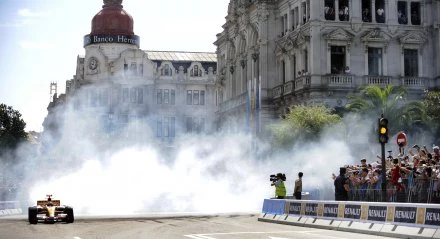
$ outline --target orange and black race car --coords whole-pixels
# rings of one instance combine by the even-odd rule
[[[30,224],[37,224],[39,221],[47,223],[63,222],[70,223],[74,223],[74,217],[73,208],[65,205],[60,205],[60,200],[52,200],[52,195],[47,195],[47,200],[38,200],[36,206],[28,207],[28,219]]]

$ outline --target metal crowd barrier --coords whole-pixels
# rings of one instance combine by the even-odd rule
[[[403,179],[399,186],[393,185],[389,182],[386,188],[386,202],[424,203],[440,203],[440,191],[438,188],[439,184],[438,179],[416,179],[409,183],[407,179]],[[364,189],[360,189],[360,186],[356,187],[350,187],[351,189],[348,194],[349,196],[349,201],[383,202],[382,190],[371,188],[375,185],[369,185]]]
[[[0,210],[14,209],[21,208],[21,204],[20,201],[0,201]]]

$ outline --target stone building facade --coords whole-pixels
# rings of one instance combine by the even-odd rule
[[[215,53],[148,51],[140,49],[140,38],[133,33],[133,19],[122,7],[122,0],[104,0],[103,9],[92,19],[92,32],[84,37],[85,55],[77,58],[76,72],[73,79],[66,81],[65,95],[55,95],[48,108],[49,113],[43,124],[46,131],[51,131],[55,134],[64,126],[60,124],[64,119],[66,109],[70,107],[85,118],[89,117],[95,119],[98,123],[98,128],[109,135],[114,135],[137,139],[141,139],[143,134],[148,131],[161,142],[166,144],[171,143],[180,134],[210,132],[215,129],[215,88],[217,61]]]
[[[249,127],[253,133],[263,132],[265,123],[284,114],[288,107],[295,105],[305,105],[322,104],[332,107],[342,107],[347,105],[347,95],[359,92],[359,87],[372,84],[381,86],[392,85],[403,86],[409,92],[407,100],[420,99],[427,90],[438,89],[440,76],[440,1],[428,0],[230,0],[224,31],[217,35],[218,78],[219,94],[218,120],[224,124],[232,118],[244,127]]]

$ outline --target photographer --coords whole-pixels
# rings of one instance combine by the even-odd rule
[[[284,182],[286,179],[286,178],[285,174],[279,173],[276,175],[270,175],[270,181],[272,181],[272,182],[271,186],[275,186],[275,197],[278,199],[284,199],[286,196],[286,189],[284,183]]]

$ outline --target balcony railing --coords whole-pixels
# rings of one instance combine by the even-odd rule
[[[405,77],[401,78],[402,85],[406,88],[413,89],[425,89],[428,84],[428,80],[427,78],[419,77]]]
[[[324,81],[327,82],[327,83],[329,87],[350,87],[350,88],[354,86],[354,76],[352,75],[328,75],[323,77],[327,80]]]
[[[311,82],[311,78],[308,74],[307,76],[303,76],[299,77],[295,80],[295,92],[310,87]]]
[[[224,112],[230,110],[234,108],[242,105],[246,103],[248,99],[248,92],[245,92],[228,100],[220,104],[219,108],[220,112]]]
[[[369,85],[373,85],[386,86],[390,84],[391,82],[391,77],[387,76],[365,76],[366,80],[366,84]]]
[[[294,90],[294,82],[292,81],[285,83],[283,87],[283,94],[286,95],[292,93]]]
[[[359,76],[347,74],[336,74],[334,75],[321,75],[321,85],[314,85],[314,87],[318,87],[321,89],[326,87],[330,90],[337,89],[354,89],[354,88],[366,85],[377,85],[381,87],[392,85],[401,86],[407,89],[416,90],[424,90],[434,83],[428,78],[422,77],[401,77],[379,76]],[[311,77],[307,75],[296,78],[296,80],[287,82],[272,89],[272,95],[273,99],[276,99],[311,87]]]
[[[273,87],[272,93],[272,97],[275,99],[281,97],[283,94],[283,85],[279,85],[281,86],[278,86],[274,88]]]

